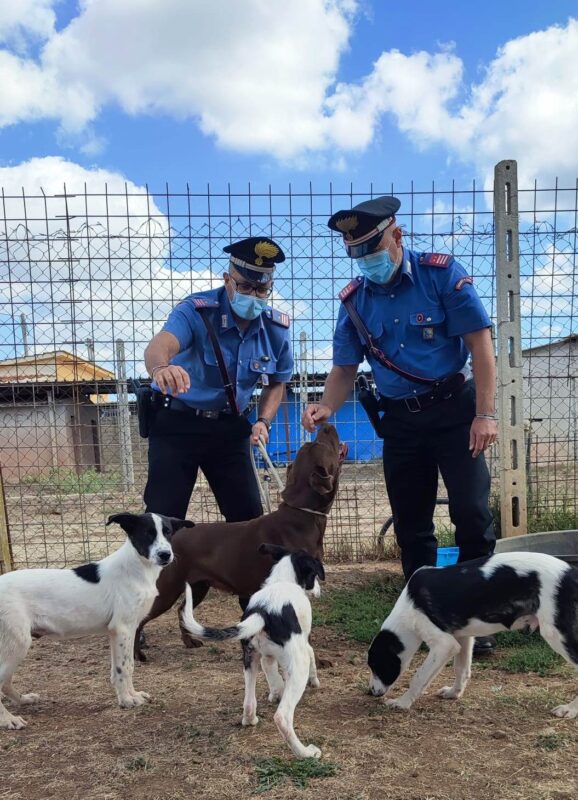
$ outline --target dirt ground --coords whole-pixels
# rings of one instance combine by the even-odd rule
[[[41,693],[40,705],[25,709],[28,727],[20,732],[0,731],[0,798],[14,800],[65,799],[78,800],[182,800],[196,797],[211,800],[250,797],[256,790],[255,763],[259,758],[290,757],[273,724],[274,708],[267,703],[265,676],[258,677],[259,726],[244,730],[240,725],[243,684],[239,648],[232,642],[185,651],[172,613],[148,626],[150,663],[135,669],[135,687],[152,693],[152,704],[125,712],[116,707],[109,681],[109,655],[105,639],[97,638],[68,642],[38,641],[16,677],[17,688]],[[578,721],[557,720],[548,714],[550,707],[569,700],[578,689],[578,682],[570,672],[548,678],[508,673],[489,668],[476,670],[466,696],[458,703],[439,700],[432,691],[407,714],[386,709],[379,700],[364,693],[366,683],[365,648],[328,627],[316,627],[312,639],[320,665],[321,689],[308,689],[296,713],[296,728],[303,741],[322,747],[322,760],[336,765],[335,776],[313,779],[305,791],[288,782],[264,793],[271,800],[310,796],[339,800],[475,800],[486,797],[501,800],[574,800],[578,795]],[[393,564],[355,565],[328,566],[328,586],[359,585],[377,571],[396,570]],[[212,593],[197,614],[202,622],[227,624],[239,616],[235,599]],[[448,682],[447,669],[432,689]]]

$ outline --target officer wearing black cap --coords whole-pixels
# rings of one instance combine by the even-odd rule
[[[309,405],[303,414],[303,426],[310,431],[337,411],[352,390],[359,364],[366,358],[372,368],[382,412],[380,435],[384,438],[383,459],[386,484],[406,579],[422,565],[435,565],[437,544],[432,521],[440,472],[448,492],[450,516],[455,525],[461,561],[491,554],[495,541],[492,516],[488,508],[490,477],[482,452],[496,440],[495,389],[495,359],[491,336],[491,323],[466,271],[448,254],[412,252],[402,245],[402,233],[394,217],[400,207],[399,198],[384,196],[335,213],[328,221],[329,227],[342,235],[345,249],[362,273],[340,292],[341,306],[334,336],[333,363],[320,403]],[[478,650],[494,646],[491,638],[478,641]]]
[[[286,260],[281,247],[268,237],[252,237],[223,248],[229,256],[229,265],[220,288],[192,294],[175,307],[160,332],[151,341],[145,351],[145,363],[152,380],[152,408],[149,436],[149,472],[144,495],[147,511],[185,518],[199,468],[205,475],[227,522],[242,521],[259,516],[263,511],[250,457],[250,446],[262,437],[267,441],[270,427],[283,395],[284,384],[292,375],[293,367],[288,316],[268,306],[276,265]],[[262,385],[258,408],[258,420],[252,427],[245,414],[257,383]]]

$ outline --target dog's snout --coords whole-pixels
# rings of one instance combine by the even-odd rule
[[[387,691],[388,687],[384,686],[382,682],[376,675],[372,674],[369,680],[368,689],[368,694],[371,694],[372,696],[379,697],[383,696]]]
[[[169,564],[172,559],[172,552],[168,550],[164,550],[157,553],[157,560],[161,565],[165,565]]]

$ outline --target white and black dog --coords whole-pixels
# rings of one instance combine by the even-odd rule
[[[245,686],[242,726],[257,725],[256,677],[259,667],[259,658],[270,688],[269,701],[281,700],[273,718],[281,734],[297,758],[320,757],[321,751],[315,745],[304,746],[295,733],[293,721],[295,709],[301,698],[308,682],[312,686],[319,687],[313,650],[309,642],[312,618],[311,604],[305,592],[310,592],[317,597],[320,593],[318,578],[325,580],[323,564],[303,550],[291,552],[277,545],[263,544],[259,547],[259,553],[271,555],[275,563],[262,588],[251,596],[240,623],[229,628],[219,629],[205,627],[194,620],[192,590],[186,583],[186,601],[181,613],[181,624],[191,636],[214,640],[235,639],[242,640]],[[278,666],[284,678],[279,674]]]
[[[453,685],[441,689],[438,693],[441,698],[458,699],[463,693],[471,674],[473,637],[493,634],[500,631],[539,627],[540,633],[553,649],[578,668],[578,570],[549,555],[519,552],[499,554],[439,569],[424,567],[413,574],[369,649],[368,662],[371,672],[369,687],[372,694],[380,697],[392,686],[406,669],[423,641],[429,648],[429,654],[412,679],[408,690],[398,698],[387,700],[386,704],[401,709],[408,709],[453,656],[455,676]],[[555,707],[551,712],[558,717],[575,718],[578,714],[578,696],[572,702]]]
[[[141,705],[150,698],[146,693],[135,691],[132,681],[133,665],[133,642],[136,628],[149,610],[157,593],[156,582],[162,568],[174,560],[169,538],[179,528],[194,526],[191,522],[150,513],[142,514],[121,513],[109,517],[107,524],[119,523],[129,538],[117,551],[100,561],[69,569],[25,569],[0,576],[0,728],[21,729],[27,724],[21,717],[10,714],[1,702],[2,694],[17,704],[31,704],[39,699],[37,694],[19,694],[12,685],[12,678],[18,666],[24,659],[34,638],[46,636],[63,639],[108,632],[111,651],[111,682],[115,689],[120,707],[127,708]]]

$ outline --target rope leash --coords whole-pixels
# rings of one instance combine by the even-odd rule
[[[251,462],[252,466],[258,486],[261,499],[264,507],[268,513],[272,513],[272,509],[270,497],[268,491],[261,481],[261,478],[256,463],[254,455],[254,446],[258,449],[265,463],[265,467],[267,471],[275,480],[280,491],[284,489],[284,484],[280,476],[278,471],[272,462],[267,451],[264,439],[260,436],[257,444],[251,447]]]

